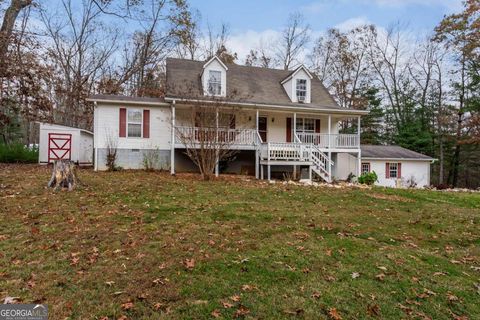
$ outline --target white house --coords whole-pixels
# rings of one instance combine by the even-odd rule
[[[55,124],[47,123],[39,123],[39,164],[46,164],[51,163],[56,160],[71,160],[81,165],[88,166],[93,164],[93,133],[87,130]]]
[[[164,98],[137,98],[122,96],[100,95],[92,96],[89,100],[95,102],[94,121],[95,168],[100,171],[106,168],[105,162],[108,146],[113,144],[117,149],[117,165],[126,168],[142,168],[145,155],[154,152],[160,160],[160,167],[169,169],[172,174],[176,172],[195,171],[195,167],[185,154],[186,146],[178,136],[191,135],[193,141],[200,136],[197,125],[192,119],[191,115],[199,105],[214,107],[218,115],[223,115],[232,120],[228,123],[217,123],[224,136],[233,139],[229,147],[238,151],[233,161],[217,166],[217,171],[232,173],[245,173],[268,179],[288,173],[300,172],[303,177],[310,178],[315,175],[328,182],[339,178],[344,179],[352,173],[357,176],[361,174],[362,152],[360,145],[360,118],[366,111],[341,108],[329,94],[318,78],[314,77],[303,65],[291,71],[226,64],[216,57],[207,62],[168,58],[166,65],[166,94]],[[356,124],[356,134],[339,133],[340,122],[347,119]],[[218,101],[223,101],[220,108]]]

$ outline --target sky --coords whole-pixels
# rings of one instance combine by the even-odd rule
[[[229,26],[230,34],[229,46],[231,50],[237,53],[242,60],[251,48],[259,47],[259,43],[264,43],[277,36],[286,22],[291,12],[299,12],[303,14],[312,31],[312,36],[318,35],[330,28],[335,27],[342,29],[346,29],[367,23],[372,23],[380,27],[386,28],[391,25],[400,21],[403,26],[416,34],[427,34],[437,25],[444,15],[462,11],[462,0],[287,0],[190,0],[191,7],[199,10],[204,24],[208,23],[215,27],[224,22]]]

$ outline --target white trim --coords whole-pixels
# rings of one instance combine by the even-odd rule
[[[219,103],[228,105],[241,106],[248,106],[256,108],[271,108],[275,109],[279,108],[283,108],[287,110],[299,110],[304,111],[307,113],[315,114],[319,113],[328,114],[336,114],[359,115],[368,115],[369,111],[358,110],[344,109],[346,110],[338,109],[315,109],[298,106],[273,105],[269,104],[250,103],[242,102],[216,101],[212,100],[180,98],[166,97],[165,98],[166,101],[177,101],[195,103],[212,103],[214,104]]]
[[[380,158],[366,157],[362,157],[362,160],[375,160],[382,161],[386,160],[393,161],[414,161],[431,162],[436,161],[436,159],[429,159],[411,158]]]
[[[213,62],[213,60],[217,60],[224,68],[227,72],[228,71],[228,67],[223,63],[219,57],[215,55],[216,56],[214,56],[203,65],[203,69],[205,69],[209,64]]]
[[[126,138],[143,138],[144,118],[144,109],[138,108],[126,108]],[[140,136],[129,136],[129,125],[130,123],[134,125],[136,125],[140,124]],[[129,111],[140,111],[141,115],[141,118],[140,122],[138,122],[132,121],[134,122],[129,121]]]
[[[137,100],[139,101],[129,101],[113,99],[99,99],[87,98],[86,101],[93,102],[98,102],[110,104],[117,104],[128,105],[126,104],[149,106],[165,106],[169,108],[170,104],[166,102],[152,102]]]
[[[304,65],[302,64],[288,76],[288,77],[281,81],[281,83],[282,85],[291,79],[298,73],[300,69],[303,69],[307,74],[310,78],[311,79],[313,79],[313,77],[312,75]]]

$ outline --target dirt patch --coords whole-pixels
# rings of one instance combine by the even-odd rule
[[[406,202],[410,203],[415,201],[414,200],[396,195],[380,194],[367,194],[367,196],[372,198],[377,199],[392,201],[402,202]]]

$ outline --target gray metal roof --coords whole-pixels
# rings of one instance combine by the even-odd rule
[[[421,160],[430,161],[435,159],[428,156],[422,154],[399,146],[391,145],[361,145],[361,158],[382,159],[402,159]]]
[[[292,74],[293,70],[283,70],[244,66],[233,64],[226,64],[228,68],[227,75],[227,97],[231,97],[230,101],[258,104],[284,106],[288,107],[295,106],[303,109],[307,108],[313,110],[318,109],[337,110],[348,111],[339,106],[330,95],[319,79],[315,77],[311,80],[311,103],[292,103],[280,82]],[[172,58],[168,58],[166,64],[167,98],[188,98],[202,100],[210,97],[204,97],[201,82],[201,75],[205,62]]]

